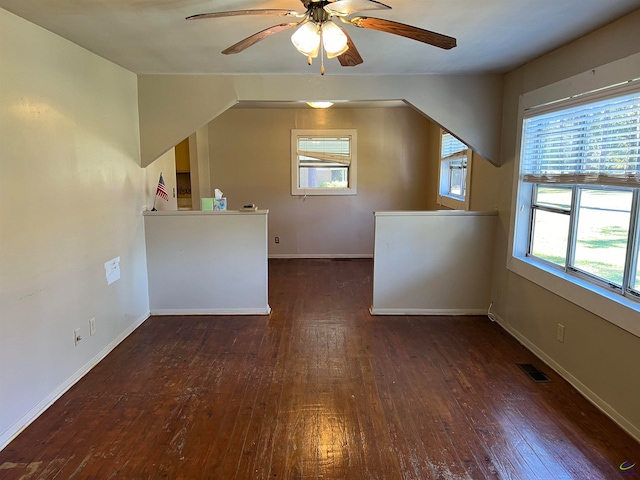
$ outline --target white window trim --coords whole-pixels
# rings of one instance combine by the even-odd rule
[[[467,162],[466,173],[466,184],[465,189],[466,193],[464,199],[461,199],[460,197],[443,194],[443,185],[448,179],[448,174],[443,176],[443,164],[448,163],[448,159],[440,158],[438,166],[438,184],[437,197],[436,201],[438,205],[457,210],[469,210],[470,200],[471,174],[473,159],[473,152],[471,148],[467,148],[466,153]],[[441,156],[442,148],[442,135],[447,132],[441,129],[440,131],[438,152]]]
[[[513,186],[514,195],[512,204],[507,265],[509,270],[635,335],[640,337],[640,304],[596,285],[553,268],[526,256],[531,210],[530,206],[532,185],[520,181],[520,162],[524,111],[533,107],[566,99],[640,78],[640,53],[631,56],[561,81],[521,95],[518,110],[515,165],[514,169]]]
[[[291,129],[291,196],[326,196],[357,195],[357,129]],[[315,136],[319,137],[328,136],[351,136],[351,158],[349,166],[349,178],[348,183],[349,187],[345,188],[312,188],[308,189],[299,187],[299,173],[297,153],[298,143],[298,136]]]

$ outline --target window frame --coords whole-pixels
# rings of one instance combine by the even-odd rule
[[[624,296],[582,275],[564,271],[556,266],[527,255],[530,239],[530,229],[533,213],[531,206],[534,184],[522,181],[521,171],[523,131],[525,112],[532,108],[563,102],[579,102],[581,97],[602,91],[604,96],[616,89],[640,88],[640,55],[634,55],[574,76],[553,84],[522,94],[519,101],[516,136],[516,152],[513,182],[513,192],[507,264],[508,270],[610,322],[640,338],[640,302],[629,296]],[[632,216],[636,217],[635,230],[630,238],[640,244],[640,226],[638,220],[637,203],[632,208]],[[638,248],[627,250],[627,262],[632,270],[637,267]],[[635,225],[631,221],[630,228]]]
[[[581,185],[532,183],[531,211],[529,230],[529,243],[526,255],[540,262],[590,282],[635,301],[640,302],[640,290],[631,286],[631,275],[635,275],[633,259],[637,257],[640,246],[632,232],[639,230],[637,206],[640,195],[640,188],[620,187],[610,187],[595,185]],[[631,192],[631,207],[627,240],[624,275],[620,285],[580,268],[576,263],[576,249],[580,241],[578,226],[580,220],[581,198],[584,191],[592,190]],[[533,242],[535,235],[535,218],[538,211],[543,211],[568,216],[567,244],[563,266],[536,255],[532,252]],[[543,205],[536,201],[537,192],[541,186],[562,187],[571,190],[571,205],[567,208],[560,208]]]
[[[357,195],[357,129],[291,129],[291,196],[332,196]],[[348,186],[345,188],[308,188],[300,187],[300,168],[298,156],[298,139],[301,137],[334,138],[339,137],[350,137],[350,162],[348,166]]]
[[[460,210],[468,210],[470,203],[471,173],[473,151],[465,144],[467,148],[455,154],[445,157],[442,156],[443,142],[444,135],[451,135],[456,138],[449,132],[440,128],[439,145],[439,153],[438,188],[436,202],[440,205],[448,208]],[[467,162],[463,170],[465,175],[464,190],[464,195],[455,195],[450,192],[451,178],[451,163],[462,159]]]

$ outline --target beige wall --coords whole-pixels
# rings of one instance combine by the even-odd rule
[[[278,75],[226,76],[204,75],[142,75],[138,77],[142,164],[146,166],[180,141],[240,101],[362,100],[405,100],[434,121],[458,136],[475,150],[493,163],[499,164],[502,105],[502,75],[426,75],[372,76],[345,75],[325,76],[314,74],[292,76]]]
[[[491,271],[493,240],[496,212],[446,211],[441,210],[425,212],[375,212],[375,232],[372,315],[481,315],[487,312],[491,293]]]
[[[210,164],[209,151],[208,124],[195,131],[189,138],[190,165],[192,194],[191,200],[193,210],[201,210],[201,198],[211,198],[213,194],[210,183]]]
[[[300,256],[373,255],[373,210],[427,210],[436,208],[435,178],[428,161],[428,135],[431,122],[412,108],[399,108],[337,109],[319,110],[309,109],[234,109],[227,111],[209,124],[209,140],[211,164],[211,187],[221,189],[228,199],[230,209],[236,209],[247,203],[255,203],[261,208],[269,209],[269,247],[271,255]],[[358,129],[357,196],[309,196],[305,198],[291,195],[291,163],[290,131],[296,128],[305,129],[328,128],[354,128]],[[279,236],[280,244],[273,243],[274,236]]]
[[[177,197],[173,195],[177,188],[176,171],[175,150],[171,149],[144,169],[145,183],[145,188],[144,195],[146,200],[144,210],[152,210],[155,204],[156,211],[178,210]],[[170,199],[166,200],[156,195],[160,173],[162,173],[163,179]]]
[[[149,286],[150,311],[155,315],[265,315],[270,313],[268,302],[267,215],[264,211],[250,212],[227,211],[223,213],[215,212],[189,211],[173,212],[145,212],[145,233]]]
[[[498,193],[497,198],[500,216],[496,237],[493,296],[494,308],[505,327],[550,364],[640,440],[640,384],[634,379],[640,362],[640,338],[627,332],[515,274],[506,269],[509,228],[512,204],[518,101],[521,94],[589,70],[640,51],[640,10],[624,18],[558,50],[525,65],[506,75],[505,82],[501,168],[487,176],[487,180]],[[556,342],[556,323],[562,323],[566,326],[565,343]],[[475,189],[472,193],[472,205],[478,195],[493,195],[487,189],[484,194]]]
[[[55,35],[0,9],[0,236],[0,448],[107,353],[145,317],[148,311],[148,298],[142,208],[144,204],[143,171],[140,167],[136,76]],[[104,262],[120,256],[121,279],[107,286]],[[89,336],[89,318],[96,318],[96,334]],[[83,340],[75,347],[73,333],[78,327]]]

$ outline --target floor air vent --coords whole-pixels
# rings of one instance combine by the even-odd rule
[[[541,371],[537,369],[534,365],[530,364],[517,364],[517,366],[521,368],[532,380],[538,383],[542,383],[551,382],[550,378],[545,374]]]

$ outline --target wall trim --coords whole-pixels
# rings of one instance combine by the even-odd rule
[[[335,259],[333,258],[342,259],[340,258],[349,259],[373,259],[373,254],[369,253],[367,254],[269,254],[267,258],[280,259]]]
[[[185,316],[190,315],[220,315],[224,316],[253,315],[270,315],[271,311],[270,305],[265,308],[239,308],[235,309],[231,308],[192,309],[152,309],[150,315],[181,315]]]
[[[51,406],[65,393],[81,379],[101,361],[117,346],[132,333],[150,317],[150,312],[147,311],[139,318],[99,352],[95,356],[82,366],[54,390],[35,406],[25,414],[8,429],[0,435],[0,452],[12,441],[25,429]]]
[[[495,317],[498,324],[532,353],[574,387],[579,393],[600,410],[637,441],[640,442],[640,429],[631,423],[610,405],[563,367],[514,328],[512,328],[504,319],[492,312]]]
[[[470,316],[481,315],[486,316],[488,310],[484,309],[417,309],[375,308],[372,306],[369,310],[371,315],[406,315],[439,316]]]

